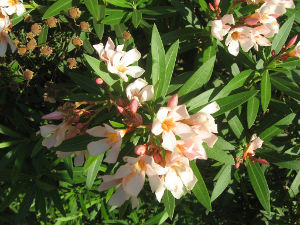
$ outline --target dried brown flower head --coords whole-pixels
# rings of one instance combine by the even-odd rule
[[[20,45],[22,46],[18,47],[18,54],[22,56],[26,54],[27,50],[26,46],[24,45]]]
[[[24,79],[28,81],[32,79],[34,74],[31,70],[26,69],[23,73],[23,75]]]
[[[80,39],[81,38],[77,36],[72,39],[72,43],[75,47],[79,47],[83,45],[83,41]]]
[[[30,32],[28,33],[27,34],[27,38],[32,39],[36,36],[31,32]]]
[[[37,43],[35,39],[31,39],[27,44],[27,48],[29,51],[33,51],[37,46]]]
[[[46,23],[49,28],[53,28],[57,26],[58,21],[55,17],[51,17],[47,19]]]
[[[24,22],[27,22],[28,23],[32,21],[32,16],[29,14],[28,14],[24,16]]]
[[[88,22],[83,22],[85,21],[81,22],[80,21],[80,25],[81,31],[87,31],[89,29],[90,25]]]
[[[40,25],[36,23],[32,25],[31,28],[31,32],[35,35],[37,36],[41,33],[42,29],[41,25]]]
[[[69,16],[73,19],[76,19],[80,17],[81,13],[80,9],[79,8],[75,8],[73,7],[69,9],[68,12]]]
[[[52,49],[50,46],[44,45],[46,46],[41,47],[40,52],[41,52],[40,55],[50,56],[51,55],[53,50]]]
[[[18,46],[20,42],[20,41],[16,39],[16,40],[13,41],[13,44],[16,46]]]
[[[129,32],[125,31],[123,33],[123,38],[126,42],[127,41],[131,38],[131,34]]]
[[[75,58],[69,58],[67,59],[68,67],[71,69],[73,69],[77,67],[77,62]]]

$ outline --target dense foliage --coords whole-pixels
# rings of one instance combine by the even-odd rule
[[[299,160],[300,132],[299,104],[300,98],[300,43],[297,39],[300,28],[300,0],[223,0],[219,1],[189,0],[24,0],[0,0],[0,216],[0,224],[263,224],[297,224],[300,218],[299,209],[300,164]]]

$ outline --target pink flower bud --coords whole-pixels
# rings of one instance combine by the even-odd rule
[[[126,113],[125,114],[125,109],[123,107],[119,106],[117,106],[117,110],[118,110],[120,114],[125,115]]]
[[[139,145],[135,147],[135,154],[139,155],[142,156],[140,155],[145,155],[145,154],[147,150],[147,145],[143,144],[145,145]]]
[[[282,61],[286,61],[288,59],[289,55],[287,54],[286,54],[280,57],[281,62]]]
[[[258,23],[259,21],[259,17],[255,17],[249,16],[245,18],[244,21],[247,25],[254,25]]]
[[[51,120],[63,119],[65,116],[63,112],[59,111],[54,111],[54,112],[47,114],[43,116],[42,115],[42,119]]]
[[[78,129],[82,129],[84,127],[83,123],[79,123],[77,124],[76,125],[77,130]]]
[[[215,10],[211,3],[209,3],[209,6],[212,11],[215,12]]]
[[[276,54],[275,50],[272,50],[271,53],[274,58],[276,55]]]
[[[218,9],[219,8],[220,0],[214,0],[214,4],[216,9]]]
[[[155,153],[153,156],[154,160],[156,163],[160,163],[162,161],[162,157],[159,153]]]
[[[176,107],[178,104],[178,94],[177,93],[173,95],[169,100],[167,106],[170,107]]]
[[[255,158],[256,161],[264,165],[269,165],[269,162],[267,160],[260,158],[257,159]]]
[[[235,167],[236,169],[240,167],[240,163],[242,162],[239,161],[235,163]]]
[[[121,99],[117,99],[116,102],[119,106],[124,106],[124,104],[122,100]]]
[[[139,102],[135,99],[133,99],[130,103],[129,107],[130,109],[131,114],[134,115],[135,115],[139,106]]]
[[[288,43],[286,49],[288,49],[293,45],[294,45],[297,40],[298,36],[298,34],[294,36]]]
[[[98,78],[97,77],[96,82],[98,85],[102,85],[104,82],[102,78]]]

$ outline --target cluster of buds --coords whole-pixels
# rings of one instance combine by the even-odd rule
[[[214,37],[219,40],[222,41],[227,34],[225,45],[228,46],[228,50],[231,55],[238,56],[240,45],[244,52],[248,52],[253,46],[258,52],[258,46],[271,46],[271,43],[268,38],[272,38],[279,30],[279,25],[277,21],[277,18],[282,15],[286,12],[286,8],[295,8],[293,0],[264,0],[262,5],[251,15],[247,17],[239,19],[238,24],[235,23],[235,20],[232,14],[227,14],[222,17],[220,15],[221,10],[218,8],[219,4],[219,1],[215,1],[215,9],[212,5],[210,8],[215,12],[217,16],[216,20],[212,21],[212,27],[211,32]],[[253,1],[247,0],[248,4],[258,4],[262,1]]]
[[[256,134],[253,134],[247,147],[245,148],[242,159],[238,158],[236,158],[236,161],[235,168],[239,168],[240,164],[247,158],[249,158],[252,163],[254,164],[254,161],[256,161],[260,163],[265,165],[269,165],[269,161],[268,163],[265,159],[259,158],[254,158],[255,154],[254,150],[261,148],[261,147],[263,143],[263,139],[262,141]]]
[[[295,47],[295,48],[290,51],[289,50],[296,42],[298,38],[298,35],[296,35],[292,38],[291,38],[287,45],[283,45],[282,49],[281,50],[277,56],[275,50],[272,50],[272,56],[275,58],[279,58],[279,60],[284,61],[288,59],[289,57],[293,57],[300,58],[300,40]]]
[[[1,0],[0,3],[0,57],[4,57],[5,54],[7,49],[7,45],[9,45],[11,49],[12,52],[16,51],[16,47],[12,41],[10,39],[8,35],[9,28],[7,27],[11,26],[11,23],[10,18],[15,13],[19,16],[23,14],[25,12],[25,8],[22,0]]]

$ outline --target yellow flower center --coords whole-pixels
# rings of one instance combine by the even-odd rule
[[[176,145],[176,150],[180,153],[182,154],[183,153],[185,149],[183,145],[178,145],[180,144]]]
[[[239,40],[240,38],[240,32],[236,31],[232,33],[231,36],[233,40]]]
[[[0,19],[5,19],[5,17],[0,10]]]
[[[10,6],[14,6],[18,4],[18,0],[10,0],[8,1]]]
[[[118,65],[117,68],[118,72],[123,73],[128,69],[122,65]]]
[[[106,134],[108,138],[108,142],[111,144],[113,144],[117,142],[118,140],[118,138],[117,133],[111,132],[107,132]]]
[[[135,165],[134,164],[135,168],[138,172],[145,171],[146,170],[146,166],[145,162],[144,162],[141,160],[139,160]]]
[[[174,129],[175,125],[176,126],[174,122],[173,123],[173,119],[166,119],[162,122],[161,126],[164,131],[168,132]]]

